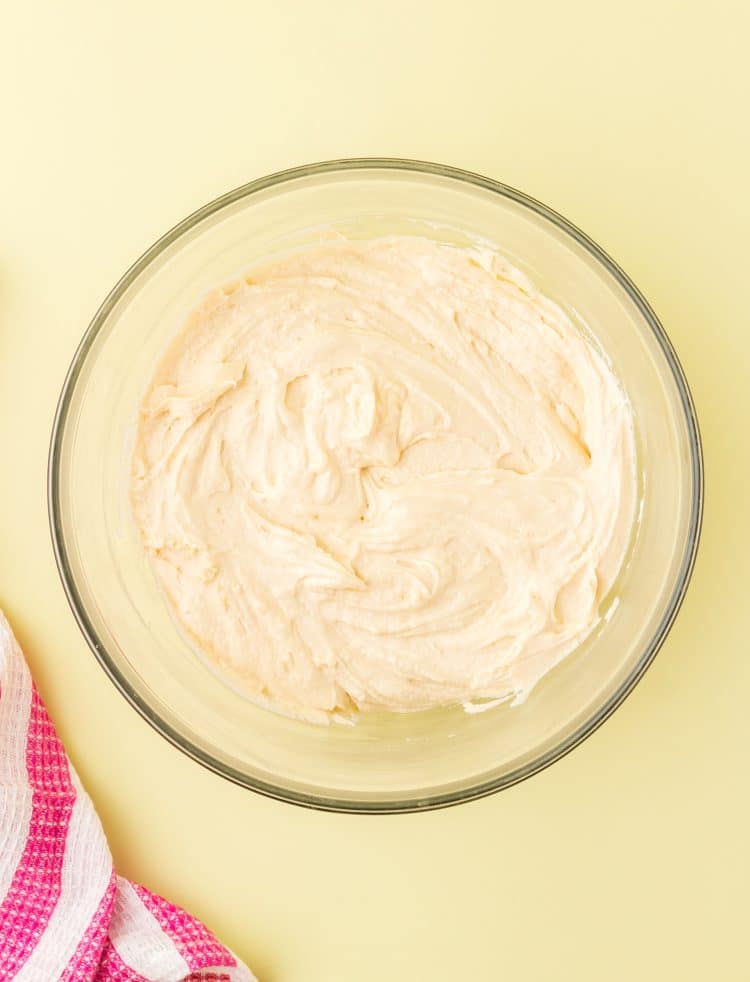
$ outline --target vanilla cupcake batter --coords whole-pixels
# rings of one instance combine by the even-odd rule
[[[409,711],[485,698],[523,697],[590,632],[623,560],[633,520],[635,488],[631,409],[611,369],[560,308],[539,294],[526,277],[489,249],[465,250],[406,235],[361,242],[334,241],[287,256],[209,294],[190,316],[162,359],[140,409],[133,466],[131,503],[140,534],[177,619],[207,656],[254,695],[290,712],[313,718],[362,710]]]

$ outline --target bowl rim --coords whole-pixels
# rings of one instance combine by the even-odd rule
[[[526,780],[568,754],[603,724],[632,691],[654,659],[669,632],[683,602],[695,564],[701,533],[704,499],[704,469],[701,437],[693,399],[683,370],[670,339],[647,300],[620,266],[593,240],[566,218],[536,199],[501,182],[467,170],[427,161],[390,157],[359,157],[322,161],[283,170],[253,180],[223,194],[191,213],[159,238],[125,272],[101,304],[85,332],[68,369],[54,415],[48,458],[47,488],[49,525],[54,555],[66,597],[79,628],[103,670],[132,707],[171,744],[208,769],[234,783],[271,798],[318,810],[362,814],[388,814],[427,811],[481,798]],[[140,274],[172,244],[206,218],[255,193],[305,177],[367,170],[415,173],[450,179],[493,192],[544,218],[576,242],[613,277],[634,304],[654,336],[670,368],[679,397],[688,434],[691,462],[692,494],[686,543],[675,585],[659,625],[632,671],[608,699],[563,741],[537,757],[499,777],[467,787],[399,800],[356,800],[304,793],[252,777],[212,756],[159,716],[122,673],[95,631],[72,573],[63,527],[60,503],[60,471],[62,446],[73,394],[91,346],[119,300]]]

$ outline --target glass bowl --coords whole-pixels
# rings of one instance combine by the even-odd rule
[[[564,755],[600,725],[634,687],[661,645],[681,604],[695,559],[702,514],[702,462],[698,426],[686,380],[666,334],[637,288],[601,249],[565,219],[526,195],[486,178],[439,165],[395,159],[355,159],[311,165],[266,177],[225,194],[185,219],[150,248],[114,287],[89,326],[67,374],[54,423],[49,462],[49,507],[53,544],[63,584],[79,625],[103,668],[130,703],[170,742],[220,775],[266,795],[307,806],[360,813],[403,812],[439,807],[483,796],[526,778]],[[628,393],[635,415],[640,511],[631,547],[608,609],[595,632],[517,707],[505,703],[475,714],[456,707],[413,714],[366,714],[354,725],[318,725],[284,717],[254,704],[208,668],[176,627],[143,553],[127,504],[129,459],[136,407],[162,347],[185,313],[205,291],[271,254],[316,241],[330,227],[356,238],[407,232],[457,244],[488,239],[604,347]]]

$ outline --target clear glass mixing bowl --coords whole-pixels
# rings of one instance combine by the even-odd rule
[[[365,159],[309,165],[254,181],[201,208],[161,238],[127,272],[105,300],[82,340],[65,382],[54,424],[49,463],[49,507],[54,548],[62,580],[78,623],[101,665],[131,704],[172,743],[219,774],[259,792],[301,805],[352,812],[394,812],[433,808],[475,798],[509,786],[555,761],[591,733],[626,697],[654,657],[678,612],[694,563],[702,514],[702,463],[698,428],[688,387],[669,340],[646,301],[617,265],[580,231],[544,205],[489,179],[438,165],[403,160]],[[468,713],[459,707],[408,715],[365,715],[354,725],[321,726],[289,719],[255,705],[210,671],[175,626],[144,556],[127,505],[129,450],[136,407],[159,352],[185,312],[206,291],[261,258],[317,240],[323,227],[357,237],[414,232],[454,244],[486,238],[601,342],[624,385],[635,412],[641,515],[627,560],[602,623],[583,645],[540,683],[524,704]]]

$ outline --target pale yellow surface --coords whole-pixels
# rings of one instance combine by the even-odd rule
[[[747,925],[750,712],[750,600],[748,228],[750,224],[747,39],[750,15],[744,2],[499,3],[495,0],[269,3],[33,2],[6,5],[0,39],[0,599],[26,651],[39,686],[104,822],[119,870],[195,911],[248,960],[263,982],[364,982],[392,979],[613,982],[750,978]],[[704,435],[708,485],[703,544],[689,597],[668,642],[636,692],[597,735],[552,769],[494,798],[433,814],[379,818],[325,815],[269,801],[225,783],[168,746],[118,696],[80,637],[58,581],[48,536],[45,493],[46,451],[55,401],[74,348],[100,300],[127,265],[167,227],[223,190],[270,171],[319,158],[387,153],[438,160],[484,172],[538,196],[584,228],[619,260],[650,298],[678,349],[693,388]]]

